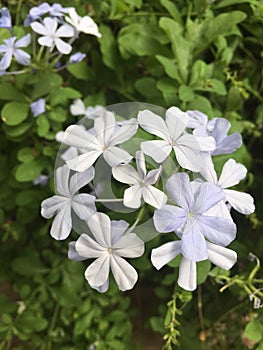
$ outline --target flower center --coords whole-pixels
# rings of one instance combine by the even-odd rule
[[[112,248],[108,248],[107,250],[109,254],[113,254],[113,249]]]

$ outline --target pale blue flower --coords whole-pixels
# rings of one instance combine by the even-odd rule
[[[86,54],[80,52],[76,52],[76,53],[70,56],[69,61],[69,62],[73,64],[81,62],[86,56]]]
[[[26,65],[26,66],[30,64],[30,55],[24,51],[19,48],[22,47],[26,47],[30,44],[31,40],[31,38],[30,34],[28,34],[18,40],[15,36],[4,40],[4,44],[0,45],[0,53],[4,55],[3,56],[0,62],[0,71],[4,71],[5,70],[11,65],[12,58],[14,55],[15,60],[22,65]]]
[[[36,187],[37,185],[44,186],[47,184],[49,177],[48,175],[44,175],[42,174],[40,175],[36,178],[33,180],[33,183]]]
[[[226,197],[224,192],[216,186],[210,183],[190,182],[189,177],[186,173],[178,173],[171,176],[168,180],[166,186],[168,192],[177,206],[171,205],[166,205],[162,208],[155,211],[153,219],[157,232],[170,232],[175,231],[182,241],[182,253],[185,258],[194,261],[206,260],[208,257],[205,238],[214,243],[222,246],[226,246],[235,239],[236,231],[236,226],[231,219],[220,217],[206,215],[206,212]]]
[[[135,269],[123,258],[133,258],[140,257],[144,252],[144,242],[134,233],[130,231],[128,223],[123,220],[118,221],[112,220],[104,213],[95,213],[88,219],[87,223],[92,234],[92,236],[83,233],[76,242],[71,242],[69,246],[69,251],[68,255],[70,259],[80,261],[85,259],[96,258],[88,267],[85,272],[85,277],[92,288],[96,289],[100,292],[106,292],[109,285],[109,275],[110,269],[120,290],[124,291],[132,289],[138,279],[138,275]]]
[[[45,99],[43,98],[41,98],[36,101],[31,103],[30,105],[31,111],[34,117],[36,117],[45,112],[46,111],[45,106]]]
[[[205,240],[206,246],[208,259],[214,264],[225,270],[229,270],[235,263],[237,259],[237,255],[235,251],[212,243]],[[158,270],[168,263],[180,254],[184,255],[183,254],[182,249],[182,241],[179,240],[175,241],[166,243],[159,247],[152,250],[151,257],[152,263]],[[180,263],[179,270],[178,285],[186,290],[192,291],[196,289],[197,285],[197,275],[196,262],[190,259],[186,259],[183,255]]]
[[[38,6],[31,8],[27,17],[24,22],[24,25],[27,26],[31,24],[34,21],[38,19],[42,16],[46,14],[49,14],[51,18],[52,17],[63,17],[65,13],[69,12],[69,8],[64,8],[59,4],[56,3],[52,5],[47,4],[49,3],[44,2]]]
[[[197,127],[192,133],[196,136],[212,136],[216,143],[216,149],[210,153],[212,155],[227,154],[231,154],[242,145],[242,138],[239,132],[235,132],[228,136],[228,132],[231,126],[230,122],[224,118],[213,118],[205,125]]]
[[[10,13],[8,9],[4,7],[0,10],[1,19],[0,17],[0,28],[4,28],[11,29],[12,27],[12,21]]]

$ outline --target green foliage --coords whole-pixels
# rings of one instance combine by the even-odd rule
[[[0,349],[54,350],[87,349],[134,349],[131,319],[136,311],[131,305],[132,293],[121,294],[111,282],[108,294],[99,294],[86,284],[84,276],[85,265],[66,260],[66,244],[59,245],[49,237],[49,225],[40,216],[40,202],[52,194],[54,164],[59,146],[55,139],[56,133],[77,120],[69,114],[69,107],[74,99],[82,98],[86,105],[108,105],[120,102],[141,101],[167,107],[175,105],[184,110],[197,109],[211,117],[225,117],[232,123],[232,131],[242,132],[244,144],[235,154],[215,157],[216,170],[221,169],[225,161],[231,157],[248,167],[249,175],[242,185],[243,189],[254,193],[259,213],[262,208],[263,177],[260,169],[262,140],[263,91],[262,80],[262,2],[257,0],[186,1],[114,0],[90,0],[88,10],[98,24],[103,38],[97,39],[80,36],[77,48],[88,55],[86,60],[57,71],[46,64],[44,54],[34,69],[23,74],[0,76],[0,104],[1,114],[0,137],[0,231],[2,263],[0,267],[0,281],[7,291],[0,294]],[[160,304],[153,307],[150,299],[152,316],[148,322],[154,331],[161,333],[165,341],[165,349],[247,349],[245,339],[251,340],[253,349],[263,350],[263,321],[261,309],[263,299],[260,261],[248,262],[247,258],[250,251],[260,258],[263,248],[261,233],[262,223],[256,214],[247,220],[236,217],[239,229],[238,241],[232,245],[239,255],[239,262],[233,273],[211,267],[209,262],[198,262],[198,284],[203,284],[199,295],[184,292],[178,287],[171,293],[178,276],[179,256],[157,273],[149,264],[150,248],[158,241],[165,241],[166,237],[157,237],[151,226],[138,234],[153,240],[147,243],[147,254],[135,263],[141,274],[138,289],[146,282],[154,288]],[[20,26],[32,2],[13,0],[8,5],[16,25],[15,32],[20,38],[26,32]],[[46,112],[34,119],[28,105],[40,98],[46,99]],[[81,0],[75,1],[57,1],[64,6],[76,6],[79,14],[87,14],[87,3]],[[41,174],[49,175],[47,185],[34,185],[33,181]],[[0,42],[10,36],[8,29],[0,29]]]

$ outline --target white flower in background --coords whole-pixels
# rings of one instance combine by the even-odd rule
[[[93,120],[106,114],[106,109],[102,106],[98,105],[94,107],[90,106],[86,107],[84,103],[81,99],[76,99],[70,107],[70,113],[74,116],[83,115],[83,116],[88,118],[89,119],[93,119]]]
[[[96,36],[100,38],[102,36],[99,32],[97,24],[95,23],[91,17],[87,16],[82,17],[78,15],[75,9],[76,8],[70,8],[68,12],[68,16],[65,17],[65,20],[76,29],[77,32],[82,32],[86,34],[90,34]]]
[[[128,227],[128,223],[123,220],[117,221],[111,221],[109,217],[103,213],[94,213],[87,222],[93,238],[83,232],[76,242],[71,242],[69,249],[69,258],[73,260],[81,260],[95,258],[97,259],[89,265],[85,272],[85,277],[92,288],[96,289],[100,292],[106,292],[109,285],[109,276],[110,268],[118,286],[121,291],[132,289],[138,278],[137,271],[123,258],[133,258],[140,257],[144,252],[144,243],[136,234],[129,231]]]
[[[95,197],[85,193],[76,194],[79,190],[90,182],[94,177],[94,168],[89,168],[87,171],[80,174],[76,173],[70,177],[70,169],[65,165],[56,170],[55,178],[56,180],[56,187],[58,195],[56,195],[44,200],[41,204],[41,214],[44,218],[49,219],[55,215],[56,215],[51,227],[50,235],[57,240],[62,240],[67,238],[72,228],[72,209],[81,220],[87,220],[90,216],[96,212]]]
[[[132,208],[139,208],[141,205],[141,197],[147,203],[158,209],[162,207],[167,201],[167,196],[161,191],[153,186],[158,180],[161,172],[161,168],[152,170],[147,174],[146,170],[145,161],[144,155],[142,151],[136,151],[136,158],[137,172],[130,164],[124,165],[120,165],[112,169],[112,173],[114,178],[119,181],[128,184],[132,186],[124,191],[124,195],[123,202],[125,206]]]
[[[68,54],[72,51],[72,46],[61,39],[63,37],[69,38],[74,36],[74,30],[71,26],[66,24],[62,25],[58,28],[58,23],[56,19],[47,17],[48,18],[44,18],[43,23],[35,22],[31,23],[30,25],[33,31],[43,36],[39,38],[38,37],[38,41],[41,46],[46,46],[51,48],[52,51],[55,46],[59,52],[63,54]]]
[[[17,40],[16,36],[3,40],[4,44],[0,44],[0,54],[4,54],[3,55],[0,62],[0,71],[5,71],[11,64],[12,58],[14,55],[15,60],[22,65],[26,66],[30,65],[30,55],[26,52],[20,49],[22,47],[27,47],[31,42],[31,36],[32,35],[28,34]]]
[[[215,265],[225,270],[229,270],[235,263],[237,259],[237,255],[235,251],[206,241],[207,250],[208,254],[208,260],[212,262]],[[179,240],[175,241],[166,243],[159,247],[152,250],[151,257],[152,263],[158,270],[168,263],[180,254],[182,254],[181,242],[182,241]],[[196,279],[197,275],[196,270],[196,262],[192,260],[186,258],[183,256],[180,264],[179,271],[178,285],[186,290],[192,291],[196,289]]]
[[[201,175],[208,181],[214,184],[223,190],[225,194],[225,201],[229,203],[234,209],[243,214],[249,215],[255,211],[254,199],[250,194],[243,192],[227,189],[230,187],[237,185],[240,181],[246,177],[247,171],[246,167],[240,163],[238,163],[233,159],[229,159],[224,165],[219,180],[217,176],[212,160],[209,162],[207,162],[207,167],[201,171]]]
[[[189,121],[189,116],[176,107],[171,107],[166,112],[166,116],[165,120],[161,117],[148,110],[145,110],[138,113],[138,120],[141,127],[148,132],[163,139],[161,140],[156,140],[141,142],[141,148],[144,153],[150,156],[158,163],[162,163],[170,154],[173,149],[177,160],[181,167],[194,171],[199,171],[204,165],[204,157],[202,156],[202,152],[210,152],[214,150],[215,146],[215,140],[211,137],[196,137],[185,132]]]
[[[126,151],[116,146],[128,140],[136,133],[138,125],[137,124],[137,120],[133,118],[125,122],[122,126],[118,126],[113,113],[107,111],[104,116],[95,119],[94,124],[94,128],[91,132],[84,130],[79,125],[72,125],[67,128],[65,132],[63,141],[65,144],[85,150],[85,152],[77,157],[67,161],[69,168],[81,172],[86,170],[102,155],[107,163],[112,167],[119,165],[121,163],[128,163],[133,157]]]

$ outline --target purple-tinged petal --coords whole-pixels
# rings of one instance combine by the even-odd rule
[[[185,222],[187,217],[188,211],[185,210],[171,205],[166,205],[162,208],[157,210],[155,210],[153,218],[155,228],[159,232],[165,233],[166,232],[170,232],[174,231],[182,226]]]
[[[96,208],[95,203],[96,197],[86,193],[80,193],[82,194],[75,195],[72,200],[72,208],[77,215],[81,220],[88,220],[92,214],[96,213]]]
[[[198,183],[194,182],[190,184],[194,186],[192,189],[194,194],[194,202],[192,208],[191,206],[191,211],[192,211],[197,214],[202,214],[204,213],[219,202],[220,201],[225,199],[225,195],[223,191],[223,190],[211,183],[205,182],[207,183]]]
[[[144,252],[144,242],[134,233],[127,233],[129,234],[124,234],[112,247],[114,250],[114,255],[116,255],[129,258],[133,258],[140,257]]]
[[[12,53],[11,51],[7,51],[3,56],[0,62],[0,71],[4,71],[11,65],[12,57]]]
[[[127,230],[129,226],[129,225],[126,221],[122,220],[112,220],[111,223],[111,242],[112,246],[120,239]]]
[[[29,64],[30,66],[30,57],[31,59],[30,55],[22,50],[18,49],[17,48],[14,52],[14,57],[16,61],[22,65],[28,66]]]
[[[213,244],[207,241],[208,258],[213,264],[225,270],[229,270],[235,264],[237,260],[237,256],[236,252],[230,249]]]
[[[182,250],[182,255],[187,259],[194,261],[202,261],[207,259],[208,258],[206,242],[204,236],[200,230],[199,226],[195,224],[189,224],[189,222],[188,222],[185,229],[184,229],[181,241],[182,241],[181,252]]]
[[[166,187],[166,188],[169,194],[175,203],[176,204],[183,208],[187,210],[193,206],[193,194],[191,186],[189,177],[187,173],[177,173],[173,175],[167,180]]]
[[[241,133],[235,132],[234,133],[226,137],[219,143],[217,143],[215,152],[214,150],[212,154],[212,155],[229,154],[233,153],[234,151],[242,146],[242,138],[240,134]]]
[[[75,261],[81,261],[86,260],[86,257],[83,257],[79,255],[75,248],[75,243],[77,242],[73,241],[69,243],[68,256],[69,259]]]
[[[27,47],[31,42],[31,36],[32,35],[28,34],[24,36],[18,40],[17,41],[15,44],[15,48],[23,47]]]
[[[189,121],[187,127],[193,129],[194,129],[200,126],[204,126],[206,125],[208,121],[208,116],[203,113],[197,110],[189,110],[185,112],[187,113],[189,117]]]

